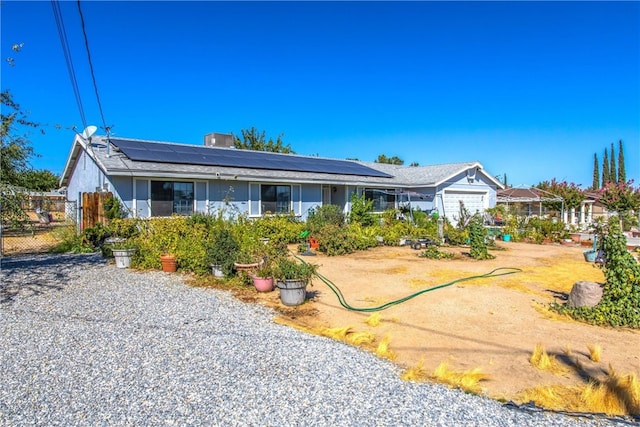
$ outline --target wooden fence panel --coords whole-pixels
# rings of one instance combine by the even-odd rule
[[[108,221],[104,214],[104,200],[108,197],[113,197],[112,192],[95,192],[91,193],[82,193],[82,229],[95,226],[96,223],[100,222],[105,225],[108,225]]]

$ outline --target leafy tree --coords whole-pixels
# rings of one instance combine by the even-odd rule
[[[605,148],[604,155],[603,163],[602,180],[601,184],[603,188],[609,181],[610,183],[609,163],[608,154],[607,148]]]
[[[413,162],[409,165],[412,167],[416,167],[419,166],[419,163],[417,162]]]
[[[610,182],[599,191],[599,202],[603,204],[609,211],[614,211],[620,213],[631,211],[638,211],[640,208],[640,188],[633,188],[633,180],[621,183]]]
[[[599,165],[596,152],[594,154],[593,177],[592,186],[592,190],[597,190],[600,188],[600,184],[599,177],[600,179],[599,169]]]
[[[26,133],[20,134],[22,129],[37,128],[38,124],[28,120],[27,115],[13,99],[12,93],[6,90],[0,93],[2,109],[0,115],[2,122],[0,130],[0,216],[3,226],[22,229],[29,228],[31,224],[30,220],[22,208],[24,199],[24,193],[20,187],[24,182],[24,176],[30,170],[29,159],[34,156],[34,152]]]
[[[385,156],[387,155],[381,154],[380,154],[374,162],[384,164],[403,165],[405,161],[396,156],[390,157]]]
[[[585,195],[579,184],[569,183],[565,181],[558,183],[554,177],[550,182],[546,181],[539,183],[536,187],[540,189],[551,193],[564,199],[565,208],[572,209],[570,208],[578,209],[585,198]],[[546,206],[558,210],[560,207],[558,202],[545,203]]]
[[[617,174],[615,158],[614,145],[615,144],[611,143],[610,152],[610,161],[609,174],[609,178],[608,182],[617,182]]]
[[[270,137],[267,141],[265,131],[260,132],[254,127],[248,130],[244,129],[241,130],[242,139],[234,135],[234,142],[235,148],[241,149],[289,154],[296,154],[291,148],[289,144],[285,145],[282,139],[283,134],[280,134],[275,141]]]
[[[623,151],[623,147],[622,140],[619,140],[618,159],[618,178],[617,182],[620,183],[626,182],[626,175],[624,158]]]
[[[56,189],[59,187],[59,176],[48,170],[29,170],[22,175],[22,186],[28,190],[41,191],[48,191]]]
[[[0,94],[2,109],[0,116],[2,123],[0,130],[0,182],[11,185],[22,185],[22,175],[30,170],[29,159],[35,155],[33,148],[26,134],[20,134],[20,128],[24,127],[29,128],[38,128],[38,124],[27,119],[27,115],[13,99],[12,95],[7,89]]]

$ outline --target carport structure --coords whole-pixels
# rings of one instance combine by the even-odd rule
[[[516,211],[519,215],[530,216],[547,214],[551,210],[543,206],[546,203],[560,203],[561,208],[560,210],[563,220],[565,216],[564,202],[563,198],[547,191],[532,187],[527,188],[521,187],[513,187],[504,189],[498,190],[496,196],[496,203],[506,205],[508,211],[510,206],[515,206]]]

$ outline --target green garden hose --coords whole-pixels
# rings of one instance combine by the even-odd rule
[[[405,302],[422,294],[446,287],[450,286],[454,284],[475,279],[504,276],[523,271],[521,269],[512,267],[499,267],[485,274],[465,277],[426,289],[417,292],[402,298],[388,302],[377,307],[357,308],[348,304],[339,288],[333,282],[317,272],[316,275],[321,281],[327,285],[336,296],[341,306],[348,310],[362,312],[373,312],[380,311]],[[296,256],[301,262],[305,263],[307,262]]]

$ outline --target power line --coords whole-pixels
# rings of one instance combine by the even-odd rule
[[[77,6],[80,17],[82,30],[83,35],[85,43],[90,71],[99,110],[104,128],[108,138],[110,131],[110,127],[107,126],[105,121],[96,80],[93,67],[87,35],[85,25],[83,14],[81,8],[80,0],[77,0]]]
[[[61,12],[59,2],[55,0],[51,0],[52,7],[65,59],[72,86],[82,122],[84,128],[88,127],[81,98],[76,76],[74,69],[67,37]]]

